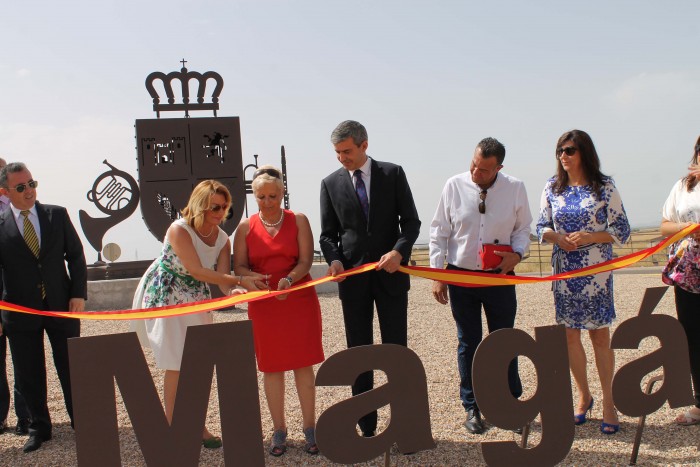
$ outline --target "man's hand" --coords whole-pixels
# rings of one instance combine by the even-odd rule
[[[393,273],[397,271],[400,265],[402,260],[402,256],[399,252],[395,250],[391,250],[391,251],[382,256],[379,261],[376,268],[378,270],[383,270],[389,273]]]
[[[495,251],[494,254],[503,258],[501,262],[498,267],[501,274],[506,274],[512,271],[515,267],[521,260],[520,254],[513,252],[499,251]]]
[[[439,303],[444,305],[448,303],[449,299],[447,289],[447,285],[441,282],[437,281],[433,281],[432,289],[432,293],[434,297]]]
[[[85,300],[82,298],[71,298],[68,305],[70,313],[71,312],[83,312],[85,307]]]
[[[327,273],[329,275],[335,277],[340,274],[341,274],[345,271],[343,266],[341,262],[337,260],[335,260],[330,263]],[[334,280],[336,282],[341,282],[345,280],[344,276],[343,278],[339,278]]]

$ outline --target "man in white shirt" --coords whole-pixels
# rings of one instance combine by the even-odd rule
[[[528,249],[531,219],[525,186],[520,180],[500,172],[505,155],[505,147],[494,138],[484,138],[476,147],[469,171],[454,176],[447,181],[430,228],[430,267],[442,269],[447,264],[447,269],[510,274]],[[517,306],[515,286],[481,287],[461,287],[434,281],[432,291],[434,297],[441,305],[450,302],[458,336],[458,367],[460,375],[460,397],[467,414],[465,428],[474,435],[483,433],[484,427],[472,387],[472,364],[475,351],[482,339],[482,305],[487,319],[489,332],[504,328],[513,328]],[[513,251],[495,251],[502,259],[495,268],[485,267],[479,253],[484,244],[510,245]],[[508,378],[511,392],[517,399],[523,392],[517,369],[517,358],[509,365]]]

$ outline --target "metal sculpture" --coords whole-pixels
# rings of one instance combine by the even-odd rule
[[[281,169],[284,188],[284,195],[283,199],[284,205],[284,209],[290,209],[287,172],[286,165],[286,155],[284,146],[281,146]],[[250,170],[252,170],[253,175],[258,168],[258,155],[254,154],[254,163],[246,165],[243,169],[244,176]],[[253,194],[252,183],[252,174],[250,179],[245,178],[245,189],[246,195],[250,194]],[[245,207],[245,216],[248,217],[248,213],[247,196],[246,196]]]
[[[90,244],[98,252],[98,262],[102,261],[101,255],[103,238],[108,230],[126,219],[135,211],[138,204],[140,195],[136,180],[128,173],[118,169],[112,165],[105,159],[103,163],[111,169],[97,177],[91,190],[87,192],[87,199],[91,202],[103,213],[109,217],[93,218],[85,210],[79,210],[79,218],[81,226],[86,238]]]
[[[229,216],[222,226],[229,235],[233,233],[243,214],[246,194],[246,189],[242,166],[240,123],[238,117],[217,117],[216,113],[219,108],[218,98],[223,88],[223,79],[218,73],[211,71],[200,73],[187,70],[184,58],[181,71],[172,73],[152,72],[146,79],[146,87],[153,100],[153,108],[158,118],[136,120],[136,135],[141,206],[144,221],[151,233],[161,242],[166,230],[185,205],[194,186],[204,179],[215,179],[227,186],[232,196],[233,205]],[[160,113],[167,111],[185,111],[185,118],[160,119]],[[212,110],[215,117],[190,118],[190,111]],[[161,103],[154,82],[160,80],[167,97],[167,103]],[[194,79],[198,84],[196,102],[190,102],[189,84]],[[180,81],[182,103],[175,103],[173,80]],[[210,80],[215,83],[210,104],[204,101],[207,84]]]

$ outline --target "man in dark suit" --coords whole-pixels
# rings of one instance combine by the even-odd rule
[[[7,340],[5,335],[0,333],[0,434],[4,432],[7,428],[7,416],[9,412],[10,404],[10,386],[8,382],[6,371]],[[15,386],[14,391],[14,405],[17,421],[15,433],[19,435],[24,435],[28,434],[29,419],[29,413],[23,398]],[[4,195],[0,194],[0,213],[9,209],[10,205],[9,198]],[[6,161],[0,157],[0,170],[7,165]],[[0,268],[0,298],[2,295],[2,271]]]
[[[11,207],[0,215],[0,266],[3,272],[4,289],[2,299],[7,302],[39,310],[83,312],[87,291],[87,270],[82,245],[65,208],[36,202],[36,181],[23,163],[10,163],[0,171],[0,192],[10,199]],[[6,334],[10,344],[17,388],[24,397],[31,416],[28,439],[24,446],[24,452],[34,451],[52,437],[52,426],[47,404],[46,376],[44,350],[44,331],[48,336],[52,349],[54,362],[63,392],[67,411],[72,421],[72,404],[68,358],[67,339],[80,336],[80,322],[76,319],[48,317],[2,310],[2,333]]]
[[[329,265],[328,274],[335,276],[348,269],[372,262],[379,262],[375,270],[339,281],[339,296],[342,306],[348,347],[373,344],[373,317],[375,303],[383,342],[407,346],[407,311],[410,282],[408,275],[396,272],[401,264],[407,264],[421,225],[405,173],[399,165],[374,160],[367,156],[368,139],[365,127],[356,121],[343,121],[335,129],[330,137],[339,161],[344,167],[324,178],[321,185],[321,227],[320,244],[324,256]],[[373,388],[373,372],[366,372],[358,377],[352,388],[353,396]],[[359,426],[364,436],[374,436],[377,425],[376,411],[359,419]]]

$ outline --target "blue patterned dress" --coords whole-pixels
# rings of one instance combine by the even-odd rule
[[[555,178],[549,179],[542,194],[539,218],[537,222],[537,232],[540,242],[543,242],[543,234],[548,231],[566,234],[578,231],[595,232],[607,231],[617,244],[621,244],[626,242],[630,234],[630,226],[619,194],[611,177],[604,177],[601,199],[597,199],[590,186],[567,186],[561,194],[554,193],[552,188]],[[570,328],[581,329],[594,329],[609,326],[615,317],[612,274],[608,272],[594,275],[553,282],[552,288],[554,293],[556,316],[556,322]],[[612,243],[591,243],[568,253],[554,244],[552,257],[553,273],[557,273],[569,271],[597,264],[612,259]]]

